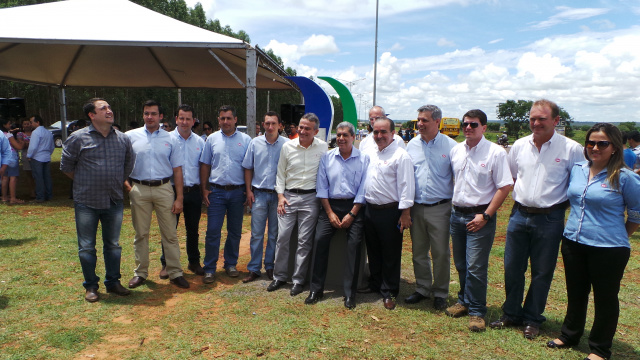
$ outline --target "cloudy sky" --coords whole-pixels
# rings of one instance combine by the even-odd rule
[[[415,118],[417,108],[424,104],[436,104],[442,108],[444,116],[459,117],[472,108],[483,109],[491,120],[496,118],[496,105],[509,99],[531,100],[545,97],[555,101],[579,121],[640,121],[640,0],[563,1],[485,0],[380,0],[379,15],[376,102],[396,119]],[[376,0],[200,0],[209,18],[215,18],[237,30],[243,29],[250,35],[252,44],[271,49],[302,76],[330,76],[350,84],[360,118],[372,103]],[[319,80],[325,90],[331,93],[331,87]],[[192,7],[197,0],[186,0]]]

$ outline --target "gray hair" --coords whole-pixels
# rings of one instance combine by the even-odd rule
[[[375,120],[374,124],[378,122],[379,121],[387,121],[389,124],[389,130],[392,132],[396,131],[395,130],[395,125],[394,121],[385,116],[384,117],[380,117]]]
[[[355,127],[350,122],[344,121],[337,125],[336,129],[347,128],[351,136],[355,136]]]
[[[432,120],[440,120],[442,117],[442,112],[440,108],[435,105],[423,105],[416,111],[421,112],[430,112]]]
[[[301,118],[301,119],[305,119],[311,122],[314,122],[315,124],[314,129],[317,130],[319,129],[319,121],[320,121],[316,114],[312,113],[305,113]]]

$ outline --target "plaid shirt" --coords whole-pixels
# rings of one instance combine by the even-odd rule
[[[111,206],[111,202],[123,201],[123,184],[133,169],[132,146],[129,137],[113,128],[106,138],[91,125],[71,134],[64,144],[60,165],[61,172],[74,173],[73,190],[74,201],[95,209],[107,209]]]

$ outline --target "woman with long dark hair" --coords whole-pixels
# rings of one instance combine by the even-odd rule
[[[618,293],[625,268],[630,256],[630,245],[629,238],[640,225],[640,178],[624,165],[622,135],[618,128],[608,123],[597,123],[587,132],[584,151],[587,161],[576,164],[572,170],[567,194],[571,205],[570,215],[565,227],[561,249],[565,270],[568,305],[560,336],[546,344],[551,348],[562,348],[577,345],[584,331],[590,290],[593,288],[595,313],[593,325],[589,337],[590,354],[586,359],[595,360],[606,359],[611,356],[611,348],[618,323],[619,311]]]

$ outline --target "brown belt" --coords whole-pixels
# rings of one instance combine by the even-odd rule
[[[256,191],[257,190],[262,192],[271,193],[275,193],[277,192],[273,189],[269,189],[259,188],[252,186],[252,191]]]
[[[547,208],[543,208],[529,207],[525,206],[518,202],[514,202],[514,207],[527,213],[532,214],[549,214],[554,211],[561,209],[566,210],[569,205],[569,200],[559,203]]]
[[[439,205],[450,202],[452,200],[450,199],[444,199],[437,202],[430,204],[416,203],[418,204],[427,207],[431,207]]]
[[[454,210],[465,214],[469,214],[476,213],[474,214],[484,213],[484,211],[488,208],[489,204],[484,204],[486,205],[480,205],[472,207],[465,207],[453,206]]]
[[[209,185],[215,188],[222,189],[226,191],[234,190],[245,186],[244,184],[238,185],[220,185],[213,183],[209,183]]]
[[[385,204],[380,204],[380,205],[367,202],[367,206],[369,206],[373,209],[379,210],[380,209],[398,208],[399,204],[398,202],[394,202]]]
[[[160,180],[140,180],[132,178],[129,178],[132,182],[148,186],[155,187],[160,186],[170,181],[171,177],[167,177]]]

